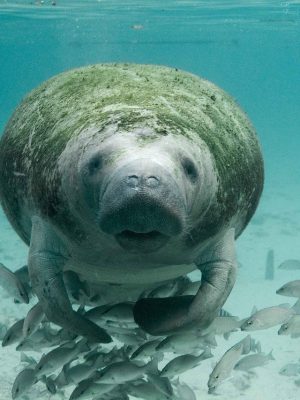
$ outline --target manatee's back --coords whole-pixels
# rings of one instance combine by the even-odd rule
[[[89,127],[96,127],[101,140],[105,138],[104,128],[110,125],[117,125],[119,130],[128,131],[134,128],[144,126],[153,128],[158,135],[177,134],[186,136],[192,140],[199,135],[206,143],[214,157],[219,181],[218,206],[213,212],[214,218],[217,211],[220,222],[225,223],[239,213],[242,217],[241,230],[246,224],[256,209],[263,183],[263,164],[259,146],[254,132],[247,118],[228,95],[211,83],[179,70],[160,66],[127,64],[101,64],[65,72],[47,81],[29,94],[17,109],[8,123],[0,143],[0,200],[10,222],[24,241],[29,244],[31,224],[30,217],[36,211],[44,217],[56,219],[58,215],[67,211],[60,190],[60,178],[57,166],[57,160],[70,139]]]

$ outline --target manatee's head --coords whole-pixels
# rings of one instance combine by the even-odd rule
[[[167,252],[178,248],[184,252],[185,247],[190,247],[192,240],[191,232],[205,214],[216,191],[216,180],[212,160],[204,143],[199,140],[195,142],[178,134],[158,134],[152,129],[146,128],[135,128],[129,132],[118,132],[117,128],[110,128],[110,133],[95,132],[88,138],[78,140],[74,147],[80,148],[80,155],[76,159],[77,166],[72,169],[74,174],[73,179],[67,179],[69,198],[73,209],[84,223],[89,224],[93,231],[98,230],[104,243],[115,247],[116,251],[125,252],[150,254]],[[75,162],[76,156],[70,158]],[[66,170],[68,177],[70,172]]]

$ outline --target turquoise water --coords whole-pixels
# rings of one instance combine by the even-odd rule
[[[289,280],[300,279],[300,271],[275,270],[275,281],[264,281],[264,271],[268,249],[274,249],[276,267],[284,260],[290,258],[300,259],[300,129],[300,1],[210,1],[140,0],[66,1],[8,1],[0,0],[0,131],[2,132],[10,115],[25,94],[47,78],[70,68],[102,62],[129,62],[167,65],[192,72],[214,82],[232,95],[246,112],[256,128],[264,154],[266,177],[264,193],[256,215],[237,243],[239,259],[242,265],[235,288],[226,305],[230,312],[242,318],[248,316],[254,304],[260,308],[293,301],[275,294],[276,289]],[[245,377],[236,377],[220,386],[218,393],[222,399],[236,398],[262,400],[285,399],[296,400],[300,390],[295,382],[300,376],[288,377],[280,375],[278,371],[286,362],[299,362],[300,340],[279,336],[274,329],[253,336],[262,342],[263,351],[273,350],[275,361],[248,378],[249,387],[239,382]],[[26,263],[27,250],[10,227],[5,217],[1,213],[0,226],[0,262],[15,270]],[[207,396],[206,382],[213,365],[230,344],[222,341],[212,362],[196,372],[188,372],[183,376],[195,390],[199,399]],[[19,358],[4,347],[0,352],[0,366],[5,384],[0,389],[0,400],[8,400],[10,387],[17,372],[9,363],[18,363]],[[3,321],[12,315],[22,316],[23,309],[3,299]],[[51,394],[35,392],[34,398],[51,398]],[[241,337],[235,336],[232,344]]]

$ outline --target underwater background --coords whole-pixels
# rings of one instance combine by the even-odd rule
[[[26,93],[51,76],[71,68],[102,62],[130,62],[168,65],[194,73],[214,82],[233,96],[247,114],[257,130],[265,161],[265,187],[257,212],[237,243],[239,267],[237,282],[224,308],[240,318],[249,317],[253,306],[260,308],[287,303],[293,304],[296,299],[278,296],[275,291],[285,283],[300,278],[300,270],[277,269],[279,265],[286,259],[300,259],[300,1],[235,1],[157,0],[18,1],[0,0],[0,133],[4,130],[5,125],[14,109]],[[297,400],[300,395],[300,370],[293,375],[278,373],[288,363],[300,363],[300,338],[277,335],[278,326],[265,330],[253,332],[252,337],[260,341],[263,352],[268,353],[272,350],[273,360],[247,374],[234,370],[231,378],[218,387],[216,394],[207,394],[207,379],[214,365],[228,348],[247,335],[242,332],[234,332],[229,339],[217,338],[218,346],[213,350],[214,358],[205,361],[198,367],[181,375],[181,379],[192,387],[198,399],[209,398],[259,400]],[[14,271],[26,263],[28,249],[14,233],[1,209],[0,220],[0,262]],[[10,399],[11,386],[20,367],[20,355],[13,346],[0,348],[0,400]],[[10,325],[29,309],[24,305],[15,305],[0,287],[0,323]],[[28,395],[30,399],[53,399],[62,397],[49,393],[41,386]],[[265,279],[267,256],[274,252],[274,279]]]

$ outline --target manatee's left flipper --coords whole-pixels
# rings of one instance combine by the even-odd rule
[[[104,330],[94,323],[73,310],[63,280],[63,269],[68,257],[61,242],[49,224],[42,220],[40,217],[34,216],[32,219],[32,229],[28,262],[29,272],[33,290],[36,294],[43,309],[46,315],[49,320],[70,331],[83,336],[94,342],[110,342],[111,338]]]
[[[196,296],[181,296],[168,298],[156,299],[147,298],[139,300],[134,307],[134,316],[136,323],[140,325],[145,331],[153,335],[161,335],[176,331],[183,327],[196,324],[197,328],[204,329],[212,322],[225,302],[232,289],[235,282],[237,265],[235,253],[234,234],[234,229],[228,229],[220,241],[208,252],[197,261],[197,265],[202,273],[201,284]]]

